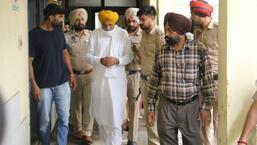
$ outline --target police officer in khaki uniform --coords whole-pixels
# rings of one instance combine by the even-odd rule
[[[71,59],[74,74],[76,74],[77,86],[76,90],[72,92],[71,109],[71,127],[72,125],[71,131],[73,136],[78,139],[83,140],[88,143],[93,143],[92,134],[94,119],[90,116],[89,111],[91,99],[91,78],[92,66],[85,61],[85,57],[88,43],[91,31],[85,30],[85,26],[87,19],[87,11],[81,8],[74,10],[70,12],[69,19],[73,30],[69,32],[65,35]]]
[[[139,48],[141,40],[142,35],[142,31],[139,25],[139,19],[137,16],[137,11],[140,9],[136,8],[129,8],[125,11],[125,15],[127,24],[127,30],[131,39],[131,42],[132,50],[134,53],[134,58],[132,62],[126,66],[127,78],[128,83],[127,84],[127,88],[128,106],[129,110],[128,111],[129,126],[128,135],[128,140],[127,145],[137,145],[136,140],[137,142],[138,128],[139,122],[138,118],[140,110],[140,100],[141,96],[139,92],[140,82],[140,73],[141,69],[140,62]]]
[[[191,18],[195,26],[193,29],[194,39],[198,40],[203,43],[206,47],[208,56],[210,59],[212,70],[213,75],[215,83],[215,89],[216,99],[214,104],[213,105],[212,117],[214,133],[213,135],[211,130],[212,130],[210,126],[203,126],[202,131],[203,137],[203,141],[205,145],[215,145],[216,143],[217,136],[218,114],[217,94],[218,88],[217,89],[218,77],[218,47],[219,49],[218,42],[218,24],[214,22],[214,21],[211,16],[211,15],[213,11],[213,7],[203,0],[194,0],[190,2],[191,16]]]
[[[141,76],[140,85],[142,96],[144,108],[144,117],[147,130],[148,138],[148,145],[159,145],[159,138],[157,132],[157,128],[156,124],[152,126],[147,122],[148,111],[148,107],[147,98],[149,82],[153,64],[155,53],[157,50],[161,49],[165,42],[164,36],[164,32],[157,26],[155,22],[156,18],[156,11],[154,7],[152,6],[145,6],[141,8],[140,8],[137,14],[139,16],[140,22],[140,27],[141,27],[143,31],[142,33],[142,37],[139,50],[141,59]]]

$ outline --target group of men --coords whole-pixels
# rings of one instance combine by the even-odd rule
[[[156,23],[156,9],[152,6],[144,6],[140,8],[128,8],[125,13],[127,28],[123,29],[116,24],[120,16],[115,11],[107,10],[100,11],[98,17],[102,27],[91,31],[85,29],[88,16],[86,10],[81,8],[70,11],[69,17],[71,31],[64,34],[60,26],[64,19],[64,10],[55,4],[49,4],[44,10],[45,21],[29,33],[29,69],[33,96],[38,102],[40,139],[43,145],[50,145],[51,120],[50,115],[52,102],[55,103],[58,117],[57,132],[57,145],[66,145],[69,128],[73,136],[88,143],[93,143],[92,135],[94,120],[98,123],[100,140],[102,145],[122,145],[122,124],[126,115],[125,99],[126,95],[128,99],[128,115],[129,125],[127,145],[137,145],[138,129],[138,120],[141,96],[143,101],[144,117],[148,138],[148,145],[178,145],[177,133],[181,131],[183,144],[188,145],[209,145],[215,143],[217,120],[217,112],[216,105],[215,94],[217,89],[218,71],[218,25],[213,22],[211,15],[213,8],[204,0],[194,0],[190,2],[192,24],[191,20],[180,14],[174,13],[167,13],[164,18],[164,32]],[[214,134],[210,131],[211,111],[213,114]],[[186,34],[190,32],[194,33],[194,40],[189,39]]]

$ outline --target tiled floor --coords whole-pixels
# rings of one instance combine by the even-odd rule
[[[139,127],[138,140],[137,144],[140,145],[147,145],[147,135],[146,128],[144,124],[144,120],[142,118],[140,119],[139,120]],[[68,143],[68,145],[87,145],[87,144],[79,140],[73,139],[74,138],[69,138]],[[93,134],[94,141],[95,142],[89,145],[100,145],[99,140],[99,136],[97,130],[98,129],[93,129],[95,130]],[[127,133],[125,130],[123,133],[123,141],[122,145],[126,145],[127,141]],[[181,139],[181,135],[179,135],[179,145],[183,145]],[[35,142],[30,145],[41,145],[40,143],[36,142]],[[51,145],[56,145],[56,143],[54,142],[52,142]],[[141,115],[143,115],[143,110],[141,110]]]
[[[146,129],[144,125],[143,119],[140,119],[140,124],[138,138],[138,145],[147,145],[147,136]],[[69,139],[69,144],[67,145],[86,145],[86,144],[80,141],[72,139]],[[94,139],[94,143],[90,144],[93,145],[100,145],[99,141],[99,137],[97,131],[95,131],[93,135]],[[125,130],[123,133],[123,144],[121,145],[126,145],[127,141],[127,133]]]
[[[147,137],[146,128],[145,128],[143,119],[140,119],[139,131],[138,136],[138,145],[147,145]],[[74,138],[69,138],[68,143],[69,141],[68,145],[87,145],[87,144],[81,141],[73,139]],[[97,131],[98,130],[94,131],[93,135],[94,141],[95,142],[89,145],[100,145],[99,140],[99,136]],[[123,133],[123,144],[121,145],[126,145],[127,141],[127,133],[125,130]],[[32,145],[41,145],[37,142],[33,142],[35,143],[32,143]],[[56,145],[54,141],[51,145]]]

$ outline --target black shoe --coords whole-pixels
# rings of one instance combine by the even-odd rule
[[[137,143],[132,141],[129,141],[128,139],[127,145],[137,145]]]
[[[125,131],[129,131],[129,121],[127,121],[123,123],[122,126],[122,130]]]

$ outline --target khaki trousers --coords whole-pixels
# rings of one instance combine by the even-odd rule
[[[133,74],[127,76],[127,88],[128,106],[129,110],[128,113],[129,123],[128,140],[135,142],[137,141],[138,131],[139,122],[138,118],[140,110],[140,97],[136,100],[139,93],[140,81],[140,72]]]
[[[84,135],[89,136],[93,135],[92,134],[94,121],[94,118],[91,117],[89,113],[90,109],[91,101],[91,81],[92,73],[88,73],[90,74],[82,75],[76,75],[77,85],[77,89],[72,92],[71,105],[71,116],[70,120],[71,124],[75,131],[82,131]]]
[[[143,101],[144,109],[144,116],[145,124],[147,129],[148,139],[148,145],[160,145],[159,139],[157,131],[157,123],[154,124],[154,126],[150,126],[148,122],[147,123],[148,114],[149,110],[148,112],[148,107],[147,98],[148,92],[149,82],[143,79],[140,80],[141,93]]]

